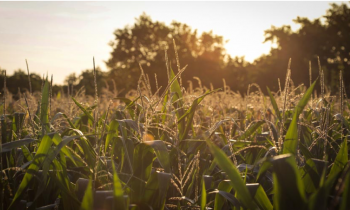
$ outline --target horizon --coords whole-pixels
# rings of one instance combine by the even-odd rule
[[[212,30],[214,34],[223,36],[224,40],[230,40],[225,46],[227,53],[233,57],[238,56],[245,56],[245,60],[251,62],[262,55],[269,53],[272,46],[269,42],[264,44],[264,31],[274,26],[290,25],[294,31],[298,29],[298,25],[292,22],[297,16],[306,17],[312,20],[326,14],[326,10],[330,8],[330,3],[341,3],[338,2],[208,2],[0,2],[0,45],[2,49],[0,53],[0,67],[7,70],[8,75],[12,75],[15,70],[21,69],[26,71],[25,59],[28,59],[30,73],[54,75],[54,84],[62,85],[66,77],[73,72],[78,75],[84,70],[93,68],[92,58],[95,57],[96,67],[100,67],[103,72],[108,70],[104,62],[109,59],[112,48],[107,44],[114,39],[113,32],[117,29],[123,28],[127,25],[133,25],[136,19],[144,12],[151,17],[153,21],[160,21],[168,25],[174,20],[188,25],[193,29],[197,29],[199,33]],[[199,6],[202,8],[194,13],[193,9]],[[208,11],[213,13],[208,16]]]

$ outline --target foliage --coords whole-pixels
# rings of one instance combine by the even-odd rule
[[[130,80],[129,88],[138,88],[127,92],[124,97],[116,97],[117,93],[101,88],[104,73],[97,71],[86,71],[79,85],[88,90],[52,95],[49,79],[43,80],[39,90],[33,87],[33,93],[26,92],[26,98],[20,97],[16,100],[4,94],[1,106],[0,179],[0,209],[116,209],[265,209],[349,209],[349,130],[350,104],[343,90],[343,76],[337,83],[340,94],[332,94],[332,84],[325,83],[329,77],[323,77],[320,70],[319,86],[314,82],[307,89],[305,85],[295,87],[288,68],[283,92],[274,88],[267,88],[267,97],[257,84],[249,85],[246,97],[242,97],[225,86],[219,90],[203,85],[186,89],[184,83],[186,68],[179,65],[176,72],[166,59],[162,67],[165,77],[162,92],[156,92],[147,76],[150,70],[146,69],[137,80]],[[310,22],[304,19],[298,19],[303,25],[300,30],[303,35],[289,31],[288,27],[269,30],[267,40],[277,40],[280,46],[269,55],[258,60],[255,65],[265,67],[253,74],[258,75],[271,65],[287,64],[287,60],[278,60],[279,56],[284,56],[284,50],[293,47],[300,50],[300,41],[308,34],[307,29],[328,30],[341,21],[347,10],[347,6],[333,6],[329,13],[327,27],[318,21]],[[159,22],[154,23],[146,16],[142,16],[132,31],[116,31],[116,36],[125,35],[125,43],[113,43],[117,54],[133,47],[125,44],[135,44],[129,34],[152,33],[146,29],[153,24],[156,32],[166,38],[172,29]],[[211,53],[222,56],[222,48],[214,50],[213,43],[222,43],[221,38],[211,40],[204,32],[202,44],[190,46],[195,53],[190,55],[197,59]],[[152,52],[161,41],[147,38],[149,46],[145,59],[153,59],[151,66],[162,62],[161,55]],[[254,67],[236,58],[230,65],[239,69],[240,80],[247,82],[244,78],[249,74],[242,69]],[[184,25],[173,23],[174,28],[183,29],[188,37],[194,37],[195,33]],[[321,88],[321,98],[313,93],[314,88],[324,85],[328,88]],[[118,70],[119,62],[127,62],[112,59],[110,65]],[[307,60],[312,51],[300,52]],[[132,62],[126,67],[132,71],[136,68]],[[264,85],[274,82],[265,78]],[[72,74],[69,83],[76,82]],[[182,46],[178,52],[186,54]],[[181,41],[189,48],[190,42]],[[177,64],[179,59],[170,63]],[[328,59],[335,55],[330,53]]]
[[[82,92],[72,97],[64,93],[60,98],[50,98],[48,79],[44,84],[41,94],[28,94],[27,103],[23,104],[23,98],[11,103],[5,101],[6,112],[1,119],[1,204],[1,209],[48,209],[52,208],[65,209],[206,209],[320,209],[337,208],[346,209],[349,205],[349,176],[350,172],[348,143],[349,127],[349,101],[326,92],[323,98],[316,98],[312,94],[316,81],[309,87],[292,88],[292,82],[286,84],[286,91],[275,93],[268,89],[269,97],[263,95],[259,87],[257,91],[249,90],[249,96],[244,98],[227,89],[209,91],[205,86],[187,91],[179,82],[184,69],[176,74],[169,68],[168,83],[162,94],[151,92],[149,82],[146,77],[140,77],[138,91],[129,91],[127,98],[107,98],[114,93],[100,94],[98,100]],[[60,107],[60,112],[55,111]]]
[[[136,21],[132,27],[128,26],[123,29],[118,29],[114,32],[115,38],[110,44],[113,49],[111,56],[106,65],[112,70],[109,73],[110,77],[116,80],[117,88],[124,88],[128,90],[137,88],[137,83],[140,73],[140,64],[143,70],[149,77],[153,91],[157,91],[153,75],[157,75],[158,86],[165,88],[167,84],[168,78],[164,69],[165,65],[164,60],[164,52],[166,49],[170,59],[169,62],[172,67],[179,65],[175,59],[178,56],[180,62],[189,65],[195,71],[187,71],[182,74],[182,79],[184,83],[196,76],[199,77],[204,85],[209,85],[210,82],[217,86],[221,85],[222,78],[217,76],[218,70],[222,76],[223,72],[225,50],[223,37],[215,35],[211,32],[204,32],[200,35],[188,25],[174,21],[168,26],[161,22],[156,21],[152,21],[150,17],[143,13]],[[176,54],[173,47],[171,48],[173,41],[177,44],[176,49],[178,53]]]
[[[265,42],[270,42],[275,43],[277,47],[271,50],[269,55],[263,56],[255,61],[255,67],[259,72],[256,82],[261,85],[268,86],[272,86],[267,82],[263,83],[265,78],[279,78],[284,79],[282,70],[286,68],[285,65],[291,57],[293,61],[293,72],[292,79],[297,84],[309,84],[308,70],[309,66],[309,61],[311,61],[312,74],[312,78],[316,78],[319,73],[318,62],[318,57],[325,73],[325,82],[330,89],[334,92],[338,90],[338,85],[339,71],[344,71],[344,77],[349,79],[350,73],[346,70],[350,64],[349,53],[350,46],[346,40],[350,33],[350,27],[348,23],[350,19],[350,9],[347,3],[337,4],[333,3],[324,16],[324,22],[319,18],[312,20],[302,17],[298,17],[293,21],[301,27],[296,31],[292,31],[291,26],[273,27],[265,31]],[[350,91],[350,86],[346,86],[346,90]],[[265,75],[262,79],[261,75]],[[347,85],[348,81],[346,78]]]

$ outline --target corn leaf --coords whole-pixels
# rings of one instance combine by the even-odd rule
[[[282,122],[282,119],[281,114],[279,110],[276,102],[275,99],[272,94],[269,88],[267,86],[267,89],[271,102],[272,105],[276,115],[279,121]]]
[[[330,172],[328,176],[329,177],[337,176],[344,168],[346,165],[348,161],[348,153],[347,138],[344,138],[344,140],[342,143],[335,160]]]
[[[37,140],[30,138],[25,138],[27,139],[23,139],[19,140],[6,143],[2,144],[2,149],[0,154],[2,153],[9,152],[13,149],[29,144]]]
[[[111,141],[114,138],[112,137],[118,136],[118,129],[119,125],[118,121],[114,120],[109,124],[109,128],[105,143],[105,152],[107,152],[107,150]]]
[[[297,123],[299,116],[309,100],[313,91],[316,81],[308,88],[308,89],[300,100],[296,107],[295,106],[293,118],[291,123],[286,134],[285,139],[283,143],[283,154],[291,153],[295,155],[296,155],[298,142],[298,127]]]
[[[254,199],[259,207],[263,210],[273,210],[273,207],[262,186],[260,184],[255,194]]]
[[[207,195],[205,186],[205,182],[203,178],[202,181],[202,186],[201,201],[201,210],[205,210],[206,208],[206,203]]]
[[[83,106],[84,105],[82,105],[78,102],[72,97],[72,99],[74,102],[83,112],[91,121],[94,121],[94,119],[91,115]]]
[[[18,188],[9,208],[9,210],[14,208],[14,204],[18,202],[22,195],[24,191],[29,185],[33,177],[33,174],[37,172],[39,169],[43,161],[47,156],[52,144],[52,139],[47,135],[45,135],[41,141],[38,149],[33,161],[30,165],[27,171],[24,176],[23,180]]]
[[[184,119],[187,117],[186,125],[184,130],[180,134],[180,140],[187,138],[188,133],[192,125],[194,114],[196,109],[199,104],[204,98],[206,96],[212,93],[217,91],[219,89],[212,91],[208,91],[204,94],[198,97],[193,101],[191,106],[186,112],[186,113],[181,116],[178,121],[178,124],[184,123]]]
[[[238,140],[244,140],[254,133],[259,127],[265,123],[265,121],[261,120],[260,121],[256,121],[250,124],[250,125],[240,137],[238,137]]]
[[[345,210],[350,209],[350,186],[349,188],[350,184],[350,171],[348,171],[348,172],[345,179],[344,184],[344,190],[342,196],[342,201],[341,203],[340,210]]]
[[[154,140],[156,141],[149,141],[143,142],[148,145],[149,145],[153,148],[156,155],[158,159],[158,160],[164,169],[164,170],[166,173],[170,173],[171,171],[169,156],[168,151],[166,147],[166,146],[163,141],[159,140]]]
[[[94,203],[93,196],[92,179],[90,179],[87,187],[85,191],[85,192],[80,208],[80,210],[93,210]]]
[[[122,210],[126,209],[124,202],[124,198],[123,196],[124,194],[121,182],[117,174],[117,173],[114,162],[113,160],[112,164],[113,170],[113,188],[114,204],[115,206],[119,206],[117,207]]]
[[[222,150],[221,150],[216,146],[209,140],[207,140],[207,144],[211,152],[215,158],[215,160],[218,166],[226,173],[230,180],[233,188],[237,194],[237,197],[240,202],[245,206],[251,209],[256,209],[256,205],[253,200],[247,188],[244,183],[238,170],[235,166],[228,158]]]
[[[294,156],[290,154],[281,155],[277,156],[272,159],[273,170],[274,192],[273,203],[274,201],[274,206],[277,210],[288,209],[306,209],[307,208],[304,188],[297,166]]]
[[[220,192],[224,192],[228,193],[231,191],[232,187],[229,180],[224,180],[220,182],[217,189],[218,192],[217,193],[215,196],[214,206],[214,210],[221,210],[224,205],[225,199],[229,201],[235,197],[231,194],[228,194],[232,196],[228,196],[224,193],[220,193]]]

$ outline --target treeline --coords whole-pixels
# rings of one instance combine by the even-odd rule
[[[211,31],[200,34],[188,25],[174,21],[169,25],[153,20],[145,14],[141,15],[132,26],[127,26],[114,32],[115,39],[109,43],[112,49],[110,58],[106,63],[109,69],[108,73],[97,70],[97,83],[99,88],[117,89],[123,93],[136,88],[141,72],[141,68],[150,81],[153,91],[160,87],[164,89],[167,84],[167,64],[176,72],[188,65],[182,76],[182,83],[186,88],[190,82],[195,87],[198,83],[195,77],[200,78],[202,85],[209,87],[211,85],[217,88],[223,86],[223,79],[232,90],[244,93],[247,89],[248,84],[255,83],[259,84],[264,92],[266,86],[275,91],[279,88],[278,78],[283,87],[289,60],[291,58],[292,79],[295,85],[303,83],[308,84],[310,79],[309,68],[313,79],[318,78],[320,70],[318,60],[325,75],[325,85],[333,92],[338,91],[339,83],[339,72],[343,71],[345,87],[348,93],[350,89],[350,44],[349,40],[350,34],[350,9],[347,4],[332,4],[323,17],[311,21],[307,18],[297,17],[294,21],[301,26],[298,31],[292,31],[290,26],[272,27],[265,31],[265,42],[275,43],[277,47],[271,49],[270,54],[262,56],[251,63],[245,61],[243,57],[232,57],[226,53],[224,37],[213,34]],[[77,90],[84,86],[87,94],[94,95],[94,79],[93,70],[85,70],[80,75],[72,74],[67,77],[65,87],[54,87],[52,91],[67,90],[67,84]],[[28,77],[24,71],[17,71],[7,78],[7,87],[10,92],[15,93],[29,88]],[[40,90],[42,79],[39,75],[31,74],[31,79],[33,90]],[[3,86],[3,76],[0,85]],[[176,51],[173,49],[176,42]],[[169,62],[165,61],[167,56]]]
[[[18,99],[22,93],[33,91],[31,92],[35,92],[40,91],[43,85],[43,78],[39,75],[35,73],[30,73],[30,81],[29,83],[29,78],[27,73],[20,69],[16,70],[12,75],[6,75],[6,81],[5,78],[5,69],[0,69],[1,73],[0,78],[1,95],[3,95],[4,91],[4,82],[6,82],[6,90],[12,94],[14,99]],[[62,86],[54,85],[52,88],[53,92],[57,94],[63,87]]]

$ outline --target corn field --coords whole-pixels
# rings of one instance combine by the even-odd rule
[[[0,210],[13,209],[19,210],[32,209],[40,210],[59,209],[70,210],[183,209],[235,209],[260,209],[264,210],[281,209],[350,209],[350,169],[348,148],[350,103],[347,99],[341,74],[339,82],[339,94],[331,95],[324,86],[322,70],[319,78],[312,83],[295,87],[291,80],[289,68],[283,89],[273,93],[267,88],[268,95],[264,95],[257,83],[250,85],[244,97],[224,85],[221,89],[203,87],[199,82],[198,88],[186,88],[182,85],[181,74],[185,68],[174,71],[167,64],[168,86],[152,91],[147,75],[141,72],[137,90],[131,91],[125,97],[118,97],[117,93],[105,91],[100,95],[86,96],[83,89],[67,94],[52,95],[50,82],[47,78],[40,92],[28,92],[15,101],[7,94],[2,95],[1,137]],[[315,88],[320,86],[321,92],[317,96]]]

